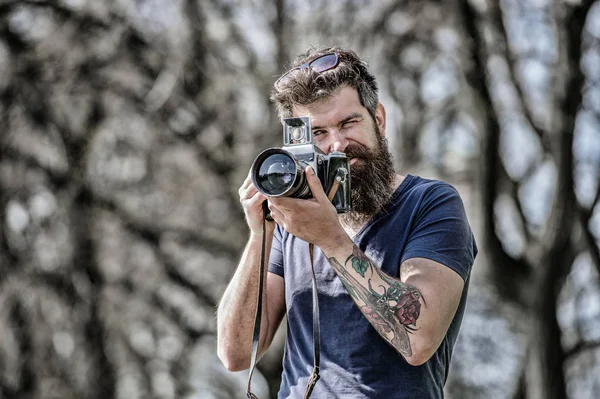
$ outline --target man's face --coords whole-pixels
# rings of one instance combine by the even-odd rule
[[[382,105],[378,107],[374,121],[365,107],[361,105],[358,94],[354,88],[344,86],[339,92],[323,101],[303,106],[294,106],[292,116],[310,116],[314,142],[323,152],[341,151],[345,153],[350,160],[351,178],[352,212],[342,215],[342,220],[352,225],[362,224],[381,211],[389,201],[393,192],[393,183],[395,175],[392,158],[385,139],[385,111]]]

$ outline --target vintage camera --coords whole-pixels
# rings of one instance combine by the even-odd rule
[[[283,126],[284,146],[280,148],[270,148],[259,154],[252,165],[251,172],[253,183],[260,192],[271,197],[289,197],[306,199],[313,197],[303,170],[310,164],[315,171],[324,189],[325,193],[329,196],[332,186],[336,190],[334,197],[330,198],[338,213],[351,211],[350,181],[350,168],[349,161],[345,154],[341,152],[323,153],[312,141],[311,121],[309,117],[297,117],[293,118],[285,118]]]

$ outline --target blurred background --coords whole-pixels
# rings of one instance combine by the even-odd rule
[[[265,0],[0,0],[0,398],[244,398],[246,373],[228,373],[216,358],[214,310],[240,255],[248,233],[236,194],[254,158],[264,148],[281,145],[281,128],[268,98],[271,86],[295,55],[311,45],[339,45],[357,50],[378,77],[388,117],[388,136],[398,172],[443,179],[455,185],[464,199],[481,250],[474,267],[467,311],[446,386],[447,398],[599,398],[600,389],[600,1],[557,0],[339,1]],[[275,397],[280,379],[283,332],[261,362],[253,383],[260,398]]]

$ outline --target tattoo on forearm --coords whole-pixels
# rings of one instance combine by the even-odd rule
[[[417,331],[416,323],[419,316],[422,298],[420,292],[415,288],[402,283],[383,273],[378,267],[374,266],[367,256],[355,245],[352,253],[342,265],[334,258],[329,258],[330,262],[337,271],[342,282],[369,321],[379,333],[383,337],[404,356],[410,357],[412,353],[408,334]],[[366,285],[360,282],[345,266],[350,264],[357,274],[366,279]]]
[[[347,258],[344,264],[346,264],[350,261],[354,270],[358,273],[363,277],[365,277],[365,273],[368,269],[370,265],[370,261],[362,251],[354,244],[352,254]]]

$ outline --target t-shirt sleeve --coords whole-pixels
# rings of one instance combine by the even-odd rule
[[[282,229],[277,225],[275,229],[274,234],[269,260],[268,271],[278,275],[284,277],[283,259],[282,240]]]
[[[456,189],[447,183],[440,183],[428,188],[424,194],[416,213],[402,258],[401,262],[411,258],[426,258],[445,265],[455,271],[466,281],[477,253],[476,245],[467,218],[463,203]]]

